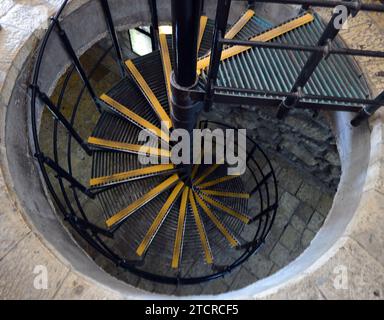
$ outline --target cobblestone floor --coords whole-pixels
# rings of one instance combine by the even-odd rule
[[[323,223],[332,204],[334,193],[325,193],[324,188],[320,188],[316,181],[300,174],[297,169],[279,158],[273,157],[273,166],[278,179],[279,201],[279,207],[274,225],[265,244],[258,253],[253,256],[239,268],[223,278],[199,285],[177,287],[170,285],[157,284],[137,277],[125,271],[119,270],[113,265],[97,254],[78,237],[75,238],[95,260],[103,268],[117,277],[133,285],[148,291],[170,294],[182,295],[199,294],[216,294],[241,288],[260,279],[272,274],[292,261],[305,250]],[[93,76],[91,80],[99,95],[114,84],[119,78],[118,71],[111,56],[107,58]],[[90,98],[86,94],[81,102],[79,118],[76,122],[76,126],[82,136],[88,136],[97,119]],[[47,112],[43,117],[41,133],[42,147],[48,151],[51,147],[51,137],[43,132],[52,132],[52,124],[51,117]],[[83,56],[82,61],[88,71],[102,52],[100,46],[95,46]],[[78,147],[74,146],[73,171],[81,173],[87,161],[85,155],[78,157],[83,151]],[[67,94],[64,100],[63,109],[64,115],[69,116],[75,101],[75,95]],[[75,77],[70,83],[69,89],[78,92],[81,88],[79,79]],[[63,138],[59,142],[59,152],[65,154],[66,138],[62,134]],[[85,184],[89,178],[86,174],[82,174],[82,179]],[[58,90],[53,95],[54,102],[58,97]]]

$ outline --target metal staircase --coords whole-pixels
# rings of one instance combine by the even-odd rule
[[[190,172],[187,167],[170,164],[143,165],[138,158],[142,151],[138,137],[141,129],[148,129],[166,144],[170,144],[169,131],[174,128],[171,73],[175,68],[175,49],[170,35],[158,34],[158,49],[147,55],[123,62],[108,2],[103,0],[102,5],[123,75],[122,80],[99,97],[92,97],[101,115],[90,137],[83,139],[73,129],[73,119],[67,121],[56,104],[38,89],[39,66],[51,32],[63,33],[58,19],[62,10],[55,17],[41,47],[32,87],[32,123],[36,153],[43,175],[57,205],[71,225],[98,251],[121,267],[150,280],[178,284],[189,284],[211,280],[229,273],[253,254],[265,241],[275,218],[278,197],[275,174],[270,161],[254,140],[247,138],[247,168],[245,174],[238,176],[227,176],[227,164],[194,165]],[[213,102],[278,106],[293,97],[294,103],[289,108],[296,107],[348,111],[367,111],[366,106],[378,106],[381,102],[369,100],[369,91],[356,64],[347,55],[333,55],[332,52],[349,52],[338,37],[326,47],[328,56],[320,61],[304,86],[294,91],[295,83],[313,53],[318,52],[318,40],[329,28],[313,11],[302,11],[296,18],[275,26],[251,9],[247,10],[233,26],[229,26],[222,11],[229,10],[230,1],[219,1],[216,22],[201,16],[198,38],[198,85],[192,89],[179,89],[195,100],[203,102],[207,110]],[[84,186],[67,170],[41,152],[37,130],[36,100],[42,101],[56,117],[56,123],[62,124],[92,159],[90,186]],[[102,209],[102,216],[87,215],[79,201],[78,190],[98,202]],[[63,42],[84,82],[84,88],[93,93],[92,88],[78,59],[71,48],[69,39],[62,36]],[[169,150],[155,144],[146,150],[146,154],[161,158],[170,158]],[[60,191],[55,189],[47,173],[47,167],[55,171],[62,187]],[[226,124],[204,121],[197,123],[200,128],[229,128]],[[160,126],[161,122],[168,124],[165,129]],[[71,191],[65,188],[63,184],[69,184]],[[69,201],[74,196],[76,206]],[[191,265],[196,270],[191,276]],[[73,196],[67,197],[68,192],[73,192]]]

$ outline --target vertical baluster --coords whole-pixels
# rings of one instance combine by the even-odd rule
[[[101,111],[100,101],[99,100],[83,68],[79,59],[76,54],[70,41],[65,31],[61,26],[59,20],[54,18],[52,21],[54,22],[58,31],[58,34],[66,50],[77,70],[82,80],[88,91],[96,106],[99,111]]]
[[[117,34],[113,20],[108,0],[100,0],[103,10],[106,22],[115,50],[119,66],[120,72],[122,77],[124,77],[127,75],[127,71],[125,65],[121,48],[118,38]]]
[[[205,110],[209,110],[211,108],[213,101],[214,89],[213,89],[217,79],[221,58],[223,48],[223,44],[219,41],[225,36],[228,20],[229,13],[231,4],[231,0],[219,0],[217,5],[217,9],[215,23],[214,36],[213,36],[211,53],[206,91],[205,104]]]

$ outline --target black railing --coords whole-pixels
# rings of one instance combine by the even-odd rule
[[[74,149],[74,142],[79,145],[87,157],[92,157],[94,151],[90,148],[85,139],[75,127],[75,123],[78,119],[80,106],[85,93],[89,94],[95,106],[95,110],[104,111],[103,104],[99,99],[92,85],[92,77],[101,63],[114,51],[117,65],[123,78],[127,75],[122,54],[109,5],[107,0],[100,0],[106,23],[113,44],[100,55],[93,67],[87,72],[81,63],[71,43],[69,36],[60,22],[62,13],[69,0],[65,0],[57,13],[53,18],[38,50],[32,82],[30,87],[32,95],[31,104],[31,123],[34,147],[34,153],[39,165],[44,181],[57,209],[62,215],[65,221],[95,250],[111,261],[117,266],[125,269],[140,277],[159,282],[175,284],[190,284],[203,282],[221,277],[228,273],[241,264],[260,248],[269,233],[276,214],[278,197],[276,178],[270,161],[256,143],[251,139],[247,137],[248,144],[252,146],[247,154],[247,163],[252,163],[254,168],[250,170],[254,180],[254,186],[252,194],[259,197],[261,209],[253,221],[255,228],[254,239],[238,249],[244,250],[230,265],[213,267],[212,273],[205,276],[193,277],[172,277],[155,274],[142,269],[143,260],[128,260],[116,253],[111,242],[115,230],[106,230],[93,222],[83,204],[83,198],[92,201],[96,201],[95,196],[114,186],[98,189],[93,189],[86,186],[81,182],[82,175],[75,176],[73,163]],[[39,86],[44,58],[52,36],[56,31],[63,44],[63,48],[70,59],[72,63],[64,77],[58,96],[57,101],[53,101]],[[52,150],[44,154],[41,145],[41,131],[38,125],[42,116],[40,109],[41,104],[53,115]],[[77,73],[82,81],[82,85],[76,98],[70,116],[63,114],[63,106],[70,82]],[[64,158],[60,152],[59,141],[60,137],[59,126],[63,127],[67,133],[67,140]],[[203,127],[214,126],[229,127],[223,124],[210,122],[203,122],[199,125]],[[262,168],[255,159],[261,159],[267,165]],[[152,22],[156,25],[157,18],[152,16]],[[155,6],[152,6],[152,13],[156,13]],[[158,28],[154,24],[153,29],[157,32]],[[268,172],[264,173],[266,167]]]
[[[195,92],[195,98],[200,100],[204,98],[206,110],[209,110],[214,101],[222,103],[241,103],[258,105],[265,104],[273,106],[279,105],[277,116],[281,119],[291,108],[310,108],[358,112],[357,116],[352,120],[351,125],[356,126],[369,117],[384,104],[384,92],[374,99],[356,99],[345,97],[337,97],[303,94],[303,88],[310,78],[322,60],[333,54],[344,55],[384,58],[384,52],[368,50],[361,50],[346,48],[332,48],[332,44],[339,31],[335,26],[334,21],[337,16],[336,12],[332,17],[318,42],[316,46],[309,46],[279,43],[232,40],[224,39],[231,2],[230,0],[218,0],[214,36],[212,42],[212,48],[206,88],[204,96]],[[223,45],[239,45],[260,48],[297,51],[310,52],[311,54],[307,60],[290,92],[275,92],[271,91],[220,87],[216,85]],[[355,15],[360,11],[384,12],[384,4],[365,4],[360,1],[343,1],[323,0],[319,1],[303,0],[266,0],[253,0],[248,3],[273,3],[306,5],[306,8],[313,6],[334,8],[340,4],[348,9],[348,15]],[[223,94],[224,90],[233,94],[240,93],[247,93],[248,95],[243,97],[239,96],[233,97],[228,94]],[[335,104],[333,102],[358,104],[361,106],[344,106]],[[318,104],[306,101],[303,99],[312,99],[320,101],[327,101]],[[269,100],[262,97],[254,97],[257,95],[275,97]]]

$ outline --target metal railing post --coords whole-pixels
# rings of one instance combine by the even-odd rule
[[[351,121],[351,125],[356,127],[360,125],[363,121],[368,119],[371,116],[383,105],[384,105],[384,91],[376,97],[375,101],[379,104],[382,104],[380,105],[368,105],[362,108],[361,110],[355,118]]]
[[[209,68],[208,75],[208,80],[206,90],[205,105],[204,107],[207,112],[211,107],[213,102],[214,88],[217,78],[220,64],[223,45],[220,40],[224,38],[226,31],[231,4],[231,0],[219,0],[217,6],[217,10],[216,14],[214,34],[213,36],[212,45]]]
[[[303,89],[314,72],[324,57],[324,56],[329,55],[322,52],[313,52],[309,57],[297,78],[291,90],[291,93],[295,93],[297,97],[288,97],[282,101],[282,102],[279,106],[277,113],[277,118],[281,119],[287,114],[289,110],[295,108],[295,107],[302,97]],[[339,13],[334,12],[328,24],[320,38],[317,43],[317,47],[318,46],[331,49],[332,42],[338,34],[341,28],[337,26],[336,22],[339,17]],[[352,10],[348,9],[348,17]]]
[[[76,54],[70,41],[65,31],[61,26],[59,20],[54,17],[52,20],[58,30],[58,34],[65,48],[67,53],[70,57],[78,72],[83,82],[86,87],[98,110],[101,111],[101,108],[99,100],[85,72],[79,59]]]
[[[100,0],[103,10],[106,22],[115,50],[119,66],[120,72],[122,77],[125,77],[127,74],[127,72],[124,61],[120,44],[118,38],[116,30],[114,24],[113,19],[108,1],[109,0]]]

